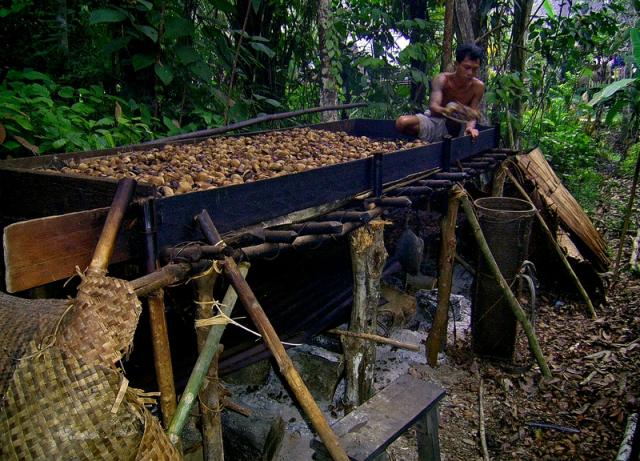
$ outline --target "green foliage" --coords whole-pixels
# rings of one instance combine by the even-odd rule
[[[40,154],[69,151],[109,148],[119,145],[136,143],[153,137],[151,127],[153,120],[147,107],[106,94],[102,87],[95,85],[88,88],[74,88],[57,84],[48,76],[39,72],[31,71],[22,72],[10,71],[5,80],[0,86],[0,123],[5,127],[7,138],[0,146],[0,157],[20,155],[27,150]]]
[[[620,172],[624,175],[628,177],[632,177],[640,154],[640,141],[631,146],[628,150],[627,154],[623,160],[620,165]]]

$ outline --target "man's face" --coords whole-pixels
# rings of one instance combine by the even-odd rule
[[[463,79],[470,80],[476,77],[480,64],[480,60],[473,60],[467,57],[463,61],[459,62],[456,62],[456,67],[455,72],[458,77]]]

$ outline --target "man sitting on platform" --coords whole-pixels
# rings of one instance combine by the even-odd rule
[[[402,133],[416,136],[429,142],[435,142],[440,141],[442,137],[450,133],[469,135],[474,139],[480,134],[475,125],[480,116],[478,109],[484,93],[484,83],[476,77],[483,55],[483,51],[480,47],[470,44],[459,45],[456,51],[456,59],[454,72],[445,72],[438,75],[432,80],[429,109],[424,114],[408,115],[400,116],[396,121],[396,128]],[[459,123],[447,123],[447,118],[462,122],[464,126]]]

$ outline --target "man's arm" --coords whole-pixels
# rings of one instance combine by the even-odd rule
[[[478,80],[476,86],[475,84],[473,90],[474,94],[473,97],[469,105],[469,107],[479,112],[480,103],[484,94],[484,83]],[[474,119],[467,122],[465,128],[464,133],[472,136],[474,139],[479,136],[479,132],[476,127],[477,120]]]
[[[443,90],[445,82],[445,74],[438,74],[432,81],[432,85],[429,102],[429,109],[432,114],[442,115],[445,109],[442,105],[443,99]]]

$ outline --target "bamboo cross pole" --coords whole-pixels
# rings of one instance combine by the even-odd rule
[[[395,340],[378,335],[374,334],[363,333],[345,330],[335,329],[331,329],[327,332],[333,334],[344,336],[348,336],[363,339],[404,349],[416,352],[419,352],[421,346],[412,344],[405,343]]]
[[[456,239],[455,230],[460,200],[460,189],[454,187],[450,193],[448,202],[447,213],[443,220],[439,264],[438,289],[438,302],[433,324],[428,336],[426,346],[426,351],[428,364],[432,367],[436,367],[438,353],[441,349],[441,346],[446,337],[453,272],[454,261],[456,252]]]
[[[572,281],[583,299],[587,305],[590,314],[593,319],[598,318],[594,307],[585,289],[568,261],[566,257],[544,220],[527,193],[510,171],[506,169],[506,174],[514,185],[522,197],[534,206],[535,214],[538,221],[543,230],[545,235],[554,249],[561,261]]]
[[[239,272],[235,261],[229,257],[225,257],[223,272],[238,294],[239,298],[275,359],[279,367],[281,373],[285,378],[290,387],[333,459],[337,461],[349,461],[348,457],[341,445],[338,438],[331,428],[286,352],[282,343],[251,289]]]
[[[190,413],[191,409],[197,398],[214,356],[218,350],[220,339],[226,326],[225,322],[217,325],[212,325],[210,329],[205,343],[193,369],[168,430],[168,434],[171,441],[175,446],[179,441],[180,435]],[[229,287],[220,305],[220,310],[228,318],[231,314],[237,299],[237,295],[233,287]],[[250,265],[247,263],[240,263],[239,273],[241,277],[246,277]]]
[[[483,234],[471,203],[463,189],[456,185],[453,189],[457,189],[461,194],[460,198],[461,204],[469,222],[481,252],[490,267],[491,273],[502,290],[507,301],[515,316],[522,326],[528,339],[529,344],[540,367],[543,376],[547,377],[551,377],[551,372],[542,353],[540,346],[533,330],[533,328],[526,315],[510,288],[508,284],[502,275]]]

